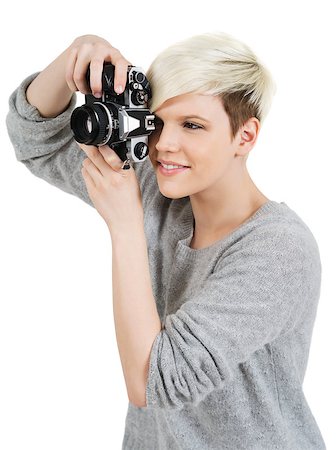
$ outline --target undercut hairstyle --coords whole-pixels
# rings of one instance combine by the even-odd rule
[[[147,103],[153,114],[166,100],[179,95],[190,93],[199,93],[219,97],[229,118],[231,129],[231,141],[235,137],[240,127],[251,117],[256,117],[262,125],[271,105],[272,99],[276,91],[276,85],[269,71],[251,49],[246,44],[226,33],[218,32],[197,35],[171,45],[160,53],[151,64],[146,74],[152,89],[152,99]]]

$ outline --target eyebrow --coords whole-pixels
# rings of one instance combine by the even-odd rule
[[[198,115],[192,114],[188,115],[186,115],[177,117],[178,120],[184,120],[188,119],[197,118],[205,122],[210,123],[210,121]],[[155,116],[162,120],[160,116],[155,113]]]

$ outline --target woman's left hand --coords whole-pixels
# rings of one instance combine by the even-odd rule
[[[132,166],[127,170],[121,169],[123,162],[114,150],[107,145],[96,147],[98,146],[88,145],[78,143],[79,147],[85,152],[88,157],[83,162],[82,174],[86,185],[89,196],[98,212],[104,219],[111,233],[115,232],[119,233],[123,231],[127,232],[127,227],[133,225],[137,222],[143,223],[143,211],[141,193],[138,181],[134,170]]]

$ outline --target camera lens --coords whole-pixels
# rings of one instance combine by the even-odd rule
[[[88,117],[87,120],[86,125],[86,129],[88,133],[92,133],[93,125],[92,126],[92,121],[91,117]]]
[[[92,144],[97,136],[99,130],[98,119],[96,112],[90,107],[86,106],[82,106],[75,109],[72,114],[70,124],[77,142],[88,144]]]
[[[72,131],[77,142],[83,143],[89,145],[103,145],[110,139],[113,131],[112,126],[112,120],[113,114],[106,105],[98,102],[89,105],[84,105],[74,109],[71,117],[70,124]]]

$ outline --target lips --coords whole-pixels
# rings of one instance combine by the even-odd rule
[[[159,163],[167,165],[174,165],[186,167],[190,167],[190,166],[182,164],[177,162],[169,161],[161,160],[157,160]]]
[[[160,162],[159,164],[158,171],[164,176],[168,176],[168,177],[176,175],[186,171],[190,167],[183,167],[172,169],[166,169]]]

